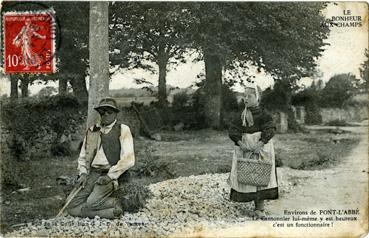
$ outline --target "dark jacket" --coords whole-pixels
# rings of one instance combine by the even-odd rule
[[[261,132],[261,141],[265,144],[274,136],[276,127],[273,122],[272,116],[260,107],[251,107],[250,110],[253,116],[254,126],[243,126],[241,116],[242,112],[238,113],[231,123],[229,130],[229,137],[234,141],[237,146],[237,141],[242,141],[242,133],[250,133]]]

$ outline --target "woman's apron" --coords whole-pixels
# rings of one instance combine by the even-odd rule
[[[268,160],[272,161],[272,167],[271,178],[269,182],[268,186],[264,187],[249,185],[238,183],[237,178],[237,158],[249,158],[252,152],[243,152],[239,146],[234,146],[234,151],[230,176],[227,181],[231,188],[238,192],[245,193],[252,193],[263,190],[272,188],[276,188],[278,186],[277,181],[275,165],[275,159],[274,148],[272,139],[266,144],[265,144],[260,152],[262,158]],[[250,148],[254,148],[259,141],[261,136],[261,132],[255,132],[257,133],[250,134],[246,133],[242,134],[242,141],[246,146]]]

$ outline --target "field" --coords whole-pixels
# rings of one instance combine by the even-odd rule
[[[117,104],[121,107],[125,107],[130,106],[133,101],[137,103],[144,103],[144,105],[149,105],[152,101],[156,100],[156,97],[145,97],[141,96],[139,97],[114,97],[114,98],[117,102]]]
[[[147,178],[142,178],[137,181],[146,184],[175,177],[213,173],[222,173],[230,171],[233,146],[233,142],[227,137],[227,131],[201,130],[199,131],[184,131],[180,132],[162,131],[162,141],[154,141],[143,138],[135,138],[136,167],[141,167],[145,173],[145,169],[152,168]],[[23,178],[24,190],[7,190],[3,192],[1,199],[1,234],[16,228],[15,224],[25,223],[37,219],[45,219],[55,216],[63,204],[65,197],[62,187],[57,185],[56,178],[63,175],[72,176],[76,174],[77,159],[77,152],[71,157],[49,158],[46,162],[44,157],[37,158],[19,163]],[[358,142],[357,134],[334,129],[312,130],[308,133],[292,134],[277,134],[274,139],[277,163],[280,166],[287,166],[295,169],[318,170],[333,167],[340,163],[341,158],[347,155]]]

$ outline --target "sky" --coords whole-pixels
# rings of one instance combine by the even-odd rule
[[[317,60],[318,69],[322,74],[322,80],[326,82],[334,75],[342,73],[352,73],[360,78],[359,68],[365,59],[364,53],[366,48],[368,48],[368,5],[364,2],[338,2],[337,5],[331,4],[323,12],[327,18],[332,18],[332,16],[343,16],[343,10],[350,10],[352,16],[361,16],[363,25],[360,27],[333,27],[326,42],[331,45],[326,46],[322,56]],[[188,63],[179,65],[176,69],[171,69],[167,74],[167,83],[173,86],[177,86],[182,88],[191,86],[198,80],[197,75],[204,70],[204,65],[203,60],[194,64],[190,57]],[[141,86],[134,84],[134,78],[144,78],[157,86],[158,74],[154,74],[141,70],[126,70],[113,75],[110,85],[110,89],[118,89],[123,87],[128,88],[137,88]],[[255,82],[263,89],[267,88],[273,84],[273,79],[268,75],[263,72],[256,74],[256,69],[251,69],[249,73],[256,76]],[[1,80],[0,94],[9,94],[10,88],[10,84],[9,79],[5,78]],[[46,85],[33,85],[29,87],[32,94],[36,93],[42,88],[46,86],[53,86],[57,87],[57,82]],[[299,82],[307,86],[311,83],[311,79],[304,79]],[[236,85],[235,91],[242,91],[241,87]]]

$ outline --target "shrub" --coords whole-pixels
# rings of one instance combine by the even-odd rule
[[[181,109],[188,105],[190,97],[186,92],[180,92],[173,95],[172,109],[176,111]]]
[[[21,158],[29,150],[43,150],[48,147],[49,144],[57,144],[63,134],[70,134],[76,131],[80,125],[84,122],[86,110],[84,105],[81,105],[76,98],[69,96],[53,96],[40,99],[27,100],[14,103],[9,103],[3,106],[2,120],[11,133],[11,139],[8,146],[12,149],[13,154],[17,158]]]
[[[135,177],[159,177],[172,178],[176,175],[174,173],[170,171],[169,164],[169,162],[162,161],[158,156],[153,156],[154,150],[152,147],[146,147],[143,154],[140,159],[137,160],[136,164],[131,170],[131,171]]]
[[[308,169],[312,169],[314,168],[328,166],[326,165],[330,162],[332,163],[334,159],[332,155],[332,154],[326,152],[318,151],[317,152],[313,157],[312,155],[309,159],[302,161],[302,162],[296,169],[304,170]]]
[[[349,125],[345,120],[341,120],[338,119],[330,121],[326,123],[325,124],[325,125],[330,126],[345,126]]]
[[[322,118],[320,112],[319,101],[320,97],[318,89],[314,84],[312,86],[298,93],[292,97],[292,103],[293,105],[297,105],[304,106],[306,113],[305,119],[305,123],[309,125],[320,124],[322,123]]]
[[[321,93],[321,100],[320,102],[322,107],[335,107],[342,108],[347,100],[350,100],[354,94],[354,82],[357,80],[355,75],[350,74],[341,74],[333,76],[327,83],[325,87]]]
[[[0,175],[1,180],[1,184],[0,189],[1,190],[5,188],[17,189],[21,187],[21,173],[20,169],[18,165],[19,162],[13,160],[7,156],[2,155],[0,162],[1,176]]]
[[[132,212],[137,212],[142,208],[144,208],[149,198],[152,197],[152,194],[148,187],[143,185],[136,182],[130,182],[128,183],[124,183],[120,186],[118,190],[114,192],[113,196],[118,198],[122,205],[123,211]]]
[[[222,87],[222,109],[224,112],[237,111],[239,106],[237,100],[236,94],[231,88],[232,85],[230,84],[223,84]]]

